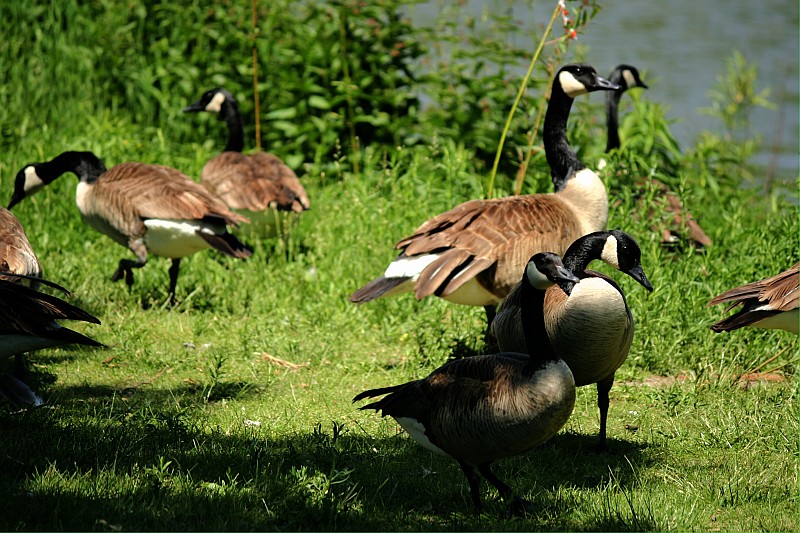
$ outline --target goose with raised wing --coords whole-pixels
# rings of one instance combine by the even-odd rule
[[[798,335],[798,305],[800,301],[800,284],[799,263],[795,263],[792,267],[776,275],[730,289],[711,299],[707,305],[711,306],[723,303],[728,304],[726,312],[741,306],[736,313],[713,324],[711,330],[717,332],[730,331],[745,327],[772,329],[782,329]]]
[[[537,355],[532,357],[519,353],[499,353],[475,356],[449,362],[434,371],[425,378],[394,386],[368,390],[357,395],[354,402],[379,396],[384,397],[359,409],[371,409],[392,417],[423,447],[456,460],[467,478],[473,502],[479,513],[482,507],[477,471],[496,488],[504,499],[511,500],[512,510],[523,511],[530,506],[529,502],[513,494],[512,489],[492,472],[491,464],[499,459],[528,452],[556,434],[569,418],[575,403],[575,383],[569,368],[557,355],[547,339],[541,308],[544,303],[544,289],[555,284],[568,295],[579,280],[562,263],[556,254],[540,253],[533,256],[525,266],[521,284],[522,314],[540,317],[524,321],[524,334],[527,345],[526,351]]]
[[[598,397],[597,403],[600,414],[599,439],[595,447],[598,452],[607,450],[607,418],[610,401],[609,392],[613,384],[616,371],[627,358],[634,334],[634,320],[620,285],[606,275],[587,269],[592,260],[601,260],[631,277],[649,291],[654,290],[641,265],[641,250],[633,238],[619,229],[591,233],[576,240],[563,256],[563,264],[582,281],[568,294],[547,289],[543,311],[547,335],[557,354],[571,368],[577,387],[596,384]],[[518,284],[500,306],[492,328],[501,351],[526,351],[521,288]]]
[[[350,301],[359,303],[410,291],[419,299],[433,295],[458,304],[484,307],[490,326],[497,305],[511,290],[529,258],[537,252],[546,251],[561,253],[579,236],[605,228],[608,216],[608,198],[604,184],[595,173],[584,165],[569,145],[567,137],[567,120],[575,97],[598,90],[616,90],[618,86],[599,76],[590,65],[571,64],[563,67],[556,73],[545,117],[543,140],[555,192],[465,202],[425,222],[411,235],[399,241],[395,247],[401,253],[390,264],[383,274],[350,295]]]
[[[174,302],[181,259],[200,250],[212,248],[230,256],[242,259],[249,257],[253,252],[228,231],[228,227],[247,222],[246,218],[229,210],[224,203],[180,171],[166,166],[136,162],[121,163],[107,170],[105,164],[92,152],[67,151],[47,162],[27,164],[18,172],[9,209],[67,172],[73,172],[79,179],[76,195],[76,203],[83,218],[92,227],[133,252],[135,260],[121,259],[111,280],[116,281],[124,278],[129,287],[134,282],[133,269],[144,267],[150,254],[169,258],[173,261],[169,271],[169,299]]]
[[[209,112],[215,114],[228,125],[228,140],[223,152],[208,161],[201,172],[201,182],[210,191],[225,202],[229,208],[247,216],[251,222],[250,229],[265,234],[274,232],[278,211],[299,213],[310,208],[309,198],[295,172],[274,154],[264,152],[244,153],[244,128],[237,101],[230,92],[222,88],[216,88],[205,92],[198,101],[184,108],[183,112]]]

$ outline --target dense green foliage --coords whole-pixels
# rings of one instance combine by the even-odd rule
[[[422,31],[401,19],[396,2],[275,2],[260,2],[258,36],[264,145],[297,167],[313,204],[284,238],[253,242],[255,257],[241,262],[204,251],[183,261],[176,308],[166,306],[167,260],[153,257],[130,288],[108,280],[119,259],[130,253],[86,226],[74,206],[75,179],[67,175],[16,208],[49,278],[73,290],[76,302],[102,319],[102,326],[75,326],[109,346],[101,351],[76,348],[45,350],[29,356],[32,384],[47,399],[45,407],[21,412],[0,403],[0,530],[797,530],[797,337],[781,331],[751,330],[715,335],[708,328],[725,310],[705,307],[709,298],[728,288],[781,271],[798,260],[796,198],[761,197],[740,187],[757,172],[748,163],[753,145],[729,142],[745,129],[746,108],[731,109],[721,91],[708,106],[716,113],[731,112],[730,131],[705,133],[694,145],[678,147],[660,105],[636,90],[623,98],[622,149],[607,156],[599,100],[586,98],[575,103],[569,137],[587,163],[609,162],[601,174],[612,197],[609,226],[625,229],[638,240],[653,294],[604,267],[622,285],[638,325],[633,347],[611,393],[610,456],[588,454],[598,428],[594,390],[580,388],[575,413],[561,433],[542,449],[497,465],[502,477],[538,507],[534,516],[510,519],[492,489],[485,488],[486,513],[473,514],[466,483],[456,464],[420,448],[390,421],[355,409],[349,399],[362,390],[420,377],[450,358],[484,352],[483,310],[403,296],[356,306],[346,300],[351,292],[380,273],[394,256],[393,244],[430,216],[485,193],[487,167],[518,83],[510,66],[526,63],[527,55],[504,40],[469,38],[481,30],[449,19]],[[132,160],[167,164],[195,176],[224,143],[223,125],[179,112],[206,89],[223,84],[238,97],[253,140],[251,7],[241,2],[128,2],[1,3],[0,190],[8,199],[15,174],[25,163],[47,159],[67,149],[93,150],[109,164]],[[631,176],[655,175],[673,187],[715,242],[709,250],[662,246],[645,212],[659,204],[638,205]],[[562,49],[548,46],[508,145],[499,192],[508,192],[546,85]],[[757,96],[748,68],[720,66],[721,77]],[[541,153],[536,153],[524,191],[549,190]],[[433,56],[439,43],[460,38],[470,43],[456,58]],[[508,35],[516,25],[500,14],[490,35]],[[740,378],[756,371],[761,382]]]

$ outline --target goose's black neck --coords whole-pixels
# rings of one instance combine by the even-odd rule
[[[86,152],[68,151],[61,154],[48,162],[36,164],[36,174],[45,184],[49,184],[66,172],[72,172],[84,183],[93,183],[107,170],[105,164],[96,155],[91,152]]]
[[[549,362],[558,360],[546,331],[543,308],[544,304],[545,291],[534,288],[527,279],[523,279],[521,286],[521,318],[527,351],[530,356],[524,371],[532,373]]]
[[[574,173],[586,167],[584,166],[570,146],[567,137],[567,124],[573,99],[566,94],[561,87],[557,77],[553,84],[550,98],[545,117],[543,136],[546,158],[551,170],[551,175],[556,191],[562,190],[567,179]]]
[[[220,109],[220,118],[225,121],[228,127],[228,140],[224,151],[242,152],[244,148],[244,131],[242,119],[236,101],[231,98],[226,98]]]
[[[607,142],[606,153],[621,146],[618,129],[618,107],[623,91],[608,91],[606,95],[606,108],[607,130]]]

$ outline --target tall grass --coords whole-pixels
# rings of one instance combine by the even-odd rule
[[[0,530],[705,530],[797,530],[797,338],[781,331],[751,330],[716,335],[707,327],[725,313],[704,303],[727,288],[781,271],[797,260],[797,211],[781,197],[762,198],[736,187],[753,169],[714,132],[681,151],[673,141],[662,108],[644,95],[626,95],[623,130],[627,147],[610,157],[603,177],[613,197],[609,225],[631,232],[643,249],[643,265],[656,290],[652,293],[600,265],[623,286],[636,321],[635,343],[611,393],[609,421],[610,456],[588,454],[598,428],[595,391],[580,388],[576,410],[565,429],[539,451],[498,464],[503,477],[537,506],[534,515],[511,519],[493,491],[485,487],[486,513],[472,513],[468,488],[456,464],[418,447],[392,421],[355,410],[349,399],[363,389],[421,377],[448,359],[484,352],[483,310],[405,296],[354,306],[346,296],[382,271],[395,254],[392,245],[432,215],[484,194],[486,164],[472,139],[489,134],[479,128],[454,136],[452,124],[439,128],[431,118],[414,140],[404,136],[405,121],[376,121],[373,142],[361,144],[359,176],[352,173],[348,120],[356,118],[359,99],[398,97],[388,117],[414,100],[414,64],[392,81],[394,43],[406,42],[403,54],[422,54],[425,45],[388,2],[364,6],[344,2],[317,6],[260,5],[261,35],[276,36],[259,43],[265,69],[264,104],[266,145],[283,156],[302,154],[300,173],[314,205],[283,240],[253,241],[255,256],[244,262],[203,251],[183,261],[176,308],[165,306],[168,260],[153,257],[130,288],[109,282],[118,260],[130,253],[83,224],[74,205],[75,179],[67,175],[16,208],[49,278],[74,290],[76,303],[99,316],[103,325],[75,326],[109,346],[101,350],[74,348],[44,350],[29,356],[32,385],[47,400],[44,408],[22,411],[0,403]],[[1,70],[7,81],[0,91],[0,190],[10,197],[13,176],[26,162],[47,159],[66,149],[91,149],[111,164],[131,160],[163,163],[195,175],[221,147],[218,124],[196,125],[179,110],[210,85],[231,85],[248,113],[250,4],[135,3],[125,11],[105,2],[66,2],[24,8],[13,3],[0,6],[4,36]],[[650,171],[678,191],[715,243],[707,250],[665,249],[632,194],[630,175]],[[576,102],[570,138],[592,165],[600,157],[605,138],[597,102]],[[331,74],[309,59],[323,53],[350,66],[354,115],[309,114],[315,103],[341,101],[345,87],[317,82]],[[338,55],[343,10],[347,10],[348,56]],[[504,74],[494,72],[488,85],[503,86]],[[756,369],[762,382],[738,379]],[[387,55],[380,67],[362,61]],[[534,97],[544,88],[544,78],[530,90]],[[368,40],[372,56],[356,53]],[[380,72],[383,81],[361,79]]]

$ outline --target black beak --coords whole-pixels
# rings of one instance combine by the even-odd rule
[[[580,282],[580,278],[574,275],[570,270],[562,266],[558,266],[554,281],[564,292],[567,296],[571,295],[571,292],[575,285]]]
[[[593,87],[589,90],[593,91],[600,90],[610,90],[617,91],[621,89],[621,86],[612,82],[607,79],[595,74],[595,77]]]
[[[24,193],[22,193],[14,192],[10,201],[7,208],[10,210],[16,205],[25,197]]]
[[[186,107],[181,111],[185,112],[199,112],[204,110],[204,107],[199,103],[201,102],[197,102],[195,103],[190,105]]]
[[[651,293],[654,289],[652,285],[647,278],[640,264],[631,269],[628,273],[635,280],[646,289]]]

